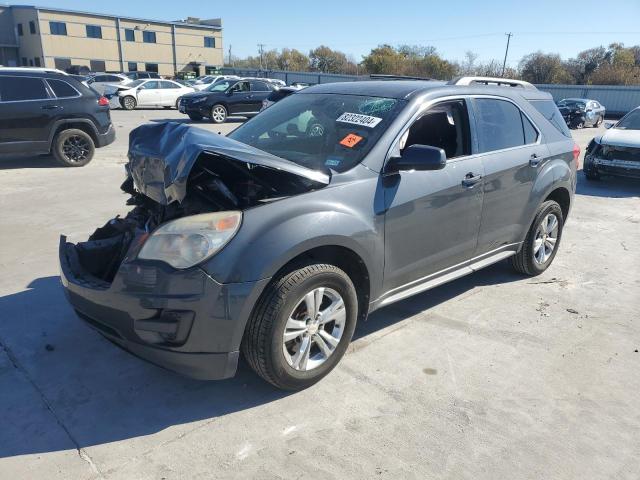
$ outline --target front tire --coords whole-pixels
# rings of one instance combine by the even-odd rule
[[[594,128],[596,128],[600,127],[603,122],[604,119],[603,116],[599,116],[599,117],[595,124],[594,123]]]
[[[55,137],[52,147],[52,152],[57,161],[63,165],[69,167],[81,167],[89,163],[93,157],[95,152],[95,145],[90,135],[83,131],[78,129],[68,129],[61,132]]]
[[[126,110],[132,110],[137,106],[137,102],[135,98],[132,96],[125,96],[121,101],[121,106]]]
[[[283,390],[298,390],[306,388],[319,381],[335,367],[345,353],[354,332],[358,314],[358,300],[354,285],[345,272],[335,266],[326,264],[310,264],[274,280],[267,288],[255,306],[246,328],[242,344],[242,352],[252,369],[265,380]]]
[[[550,200],[545,202],[540,206],[523,244],[517,254],[509,258],[515,271],[531,276],[541,275],[551,264],[559,248],[564,222],[562,210],[557,202]]]
[[[227,110],[224,105],[220,104],[215,104],[211,109],[211,113],[210,117],[213,122],[217,124],[221,124],[225,122],[228,115]]]

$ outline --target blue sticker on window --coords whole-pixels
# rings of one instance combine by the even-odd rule
[[[340,165],[342,159],[334,158],[327,158],[326,162],[325,160],[325,165],[331,167],[336,167]]]

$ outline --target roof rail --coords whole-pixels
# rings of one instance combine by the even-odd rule
[[[370,74],[369,77],[370,79],[383,80],[424,80],[428,81],[433,80],[432,78],[424,77],[412,76],[408,76],[388,74]]]
[[[53,68],[39,67],[8,67],[0,66],[0,71],[11,72],[33,72],[50,73],[54,73],[59,74],[68,75],[68,73],[58,69]]]
[[[538,90],[534,85],[528,82],[520,80],[497,77],[466,76],[465,76],[453,79],[449,84],[454,85],[462,85],[466,86],[473,85],[500,86],[516,87],[535,90]]]

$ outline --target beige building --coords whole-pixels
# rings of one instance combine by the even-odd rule
[[[20,5],[0,6],[0,66],[41,66],[65,70],[73,65],[85,66],[94,71],[155,71],[162,75],[171,76],[181,72],[194,72],[199,75],[213,72],[223,64],[222,26],[221,19],[202,20],[190,17],[185,20],[164,22],[160,21]]]

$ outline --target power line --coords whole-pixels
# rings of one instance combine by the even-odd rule
[[[503,64],[502,73],[502,77],[504,77],[506,65],[507,57],[509,48],[510,40],[510,39],[513,35],[513,33],[507,33],[505,34],[507,37],[507,41],[504,59]]]

